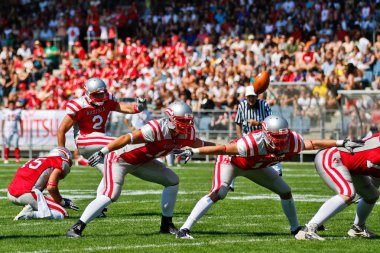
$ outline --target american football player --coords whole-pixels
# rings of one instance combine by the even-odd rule
[[[89,163],[94,166],[104,158],[104,177],[106,186],[102,194],[89,204],[76,224],[70,228],[66,235],[69,237],[80,237],[86,225],[94,219],[102,209],[118,199],[120,195],[124,181],[124,177],[129,173],[144,180],[163,185],[164,186],[161,203],[162,213],[160,233],[168,233],[175,234],[177,230],[173,223],[172,219],[178,191],[179,178],[175,173],[156,158],[166,155],[174,149],[187,146],[196,147],[215,145],[214,143],[203,141],[197,138],[194,127],[193,114],[191,109],[185,102],[174,102],[165,109],[165,117],[158,120],[151,120],[139,130],[134,131],[118,138],[94,154],[89,159]]]
[[[291,234],[295,235],[301,227],[299,225],[295,206],[290,187],[287,184],[272,166],[279,162],[289,160],[295,155],[304,150],[320,149],[335,146],[343,146],[351,149],[361,145],[347,140],[304,140],[300,134],[289,129],[287,120],[281,116],[271,115],[264,119],[262,129],[250,133],[238,139],[227,145],[220,145],[212,147],[193,148],[182,150],[175,150],[175,153],[188,159],[194,154],[198,154],[202,155],[213,154],[217,155],[214,171],[213,186],[209,194],[200,199],[194,208],[186,221],[178,232],[176,237],[184,239],[194,239],[190,234],[191,228],[208,210],[214,203],[225,198],[229,190],[229,186],[232,180],[238,176],[242,176],[266,188],[279,195],[283,211],[289,221]]]
[[[65,134],[74,126],[74,138],[80,154],[88,159],[90,155],[97,151],[115,139],[105,135],[105,127],[108,116],[111,111],[133,114],[138,113],[146,109],[146,101],[142,98],[137,98],[137,103],[133,104],[125,104],[117,102],[114,96],[107,91],[107,87],[103,80],[99,78],[89,78],[85,84],[85,95],[81,97],[68,102],[66,108],[66,115],[60,125],[57,134],[59,146],[65,146],[66,142]],[[101,194],[104,187],[104,183],[102,180],[97,190],[97,194]],[[103,174],[103,166],[100,165],[95,167]]]
[[[20,156],[19,143],[19,137],[23,137],[23,128],[22,113],[21,109],[15,109],[15,101],[11,100],[8,103],[8,109],[4,109],[2,113],[2,136],[4,140],[5,145],[4,150],[4,163],[8,164],[9,150],[12,144],[12,140],[14,141],[15,151],[14,149],[16,163],[19,163]]]
[[[317,234],[317,228],[349,205],[353,203],[357,195],[361,197],[357,203],[355,220],[351,228],[348,232],[349,237],[377,238],[378,236],[366,227],[366,221],[374,206],[379,197],[378,187],[380,183],[380,134],[375,134],[365,140],[364,146],[357,148],[352,152],[347,152],[347,150],[340,148],[330,148],[319,152],[315,158],[315,164],[317,172],[323,180],[336,194],[324,203],[313,217],[295,237],[297,240],[323,240],[325,239]]]
[[[72,163],[72,156],[70,151],[63,147],[56,147],[49,152],[47,156],[43,156],[29,161],[24,165],[18,169],[14,178],[8,188],[8,199],[15,204],[24,206],[23,210],[13,219],[16,220],[45,218],[58,219],[69,217],[65,208],[70,208],[74,210],[80,209],[69,199],[61,197],[58,186],[59,181],[63,179],[69,174]],[[44,196],[42,193],[46,187],[51,197]]]

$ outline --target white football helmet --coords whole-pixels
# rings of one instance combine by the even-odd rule
[[[192,128],[194,124],[193,112],[189,105],[183,102],[173,102],[166,108],[165,112],[166,116],[169,120],[168,121],[168,127],[173,130],[174,130],[178,133],[182,134],[186,134],[190,128]]]
[[[109,95],[107,90],[107,86],[103,80],[99,78],[91,78],[86,81],[85,86],[85,93],[86,97],[90,100],[90,102],[98,106],[104,105],[102,104],[109,99]]]
[[[277,151],[281,151],[285,149],[288,142],[289,132],[288,123],[286,119],[284,117],[275,115],[271,115],[267,117],[263,120],[262,126],[264,134],[265,132],[266,141],[269,146]]]
[[[72,159],[73,157],[71,151],[64,147],[57,147],[55,148],[54,148],[49,152],[47,156],[51,157],[54,156],[58,156],[68,160],[68,166],[64,164],[63,168],[62,169],[63,173],[63,177],[65,177],[70,172],[70,168],[72,165]]]

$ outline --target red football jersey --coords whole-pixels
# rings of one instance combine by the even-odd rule
[[[119,156],[125,161],[130,164],[138,164],[146,162],[158,157],[166,155],[174,149],[179,149],[188,146],[192,146],[196,139],[195,133],[195,129],[192,127],[188,134],[181,134],[175,137],[175,139],[172,138],[169,129],[167,125],[167,119],[162,119],[158,120],[154,120],[150,121],[145,125],[141,129],[141,133],[143,137],[147,143],[141,144],[130,145],[126,145],[122,150],[118,151]]]
[[[379,134],[375,134],[366,140],[364,146],[359,148],[355,148],[353,154],[341,148],[339,149],[342,162],[352,174],[369,175],[377,177],[380,177],[380,138]]]
[[[299,133],[292,131],[289,132],[289,139],[288,144],[281,154],[274,153],[268,150],[264,138],[264,132],[261,130],[257,130],[259,131],[252,132],[239,139],[236,141],[239,154],[239,156],[231,156],[231,163],[244,170],[260,169],[268,167],[273,165],[282,161],[290,160],[293,156],[301,152],[304,148],[304,144],[302,136]]]
[[[69,101],[66,106],[66,113],[77,123],[74,127],[74,136],[78,136],[77,135],[79,131],[81,135],[85,134],[89,134],[93,132],[98,132],[105,133],[105,125],[109,115],[110,111],[114,111],[119,104],[116,100],[112,94],[109,94],[109,100],[105,101],[102,106],[98,106],[91,104],[85,96]]]
[[[69,161],[58,156],[55,157],[42,157],[30,160],[23,166],[18,169],[14,178],[8,188],[8,191],[11,195],[16,197],[29,192],[34,188],[38,189],[42,192],[45,188],[51,173],[52,173],[53,169],[58,168],[62,169],[65,166],[69,166]]]

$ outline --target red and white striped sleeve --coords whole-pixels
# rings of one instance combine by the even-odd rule
[[[66,104],[66,110],[67,116],[68,114],[71,118],[76,120],[77,115],[78,113],[82,108],[76,101],[72,100],[70,101]]]
[[[237,141],[237,146],[238,152],[240,156],[245,157],[253,156],[257,154],[258,154],[258,149],[256,140],[254,138],[252,133],[249,134],[241,138]]]
[[[294,139],[294,150],[293,148],[294,153],[300,153],[305,147],[303,137],[298,133],[299,132],[291,131],[291,136],[289,137]]]
[[[147,142],[151,142],[164,140],[164,137],[162,131],[162,127],[157,120],[151,120],[145,125],[141,128],[141,132],[144,138]]]

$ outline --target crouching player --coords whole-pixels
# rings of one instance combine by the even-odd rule
[[[292,195],[291,189],[279,174],[272,166],[279,162],[289,160],[295,155],[299,153],[303,150],[309,150],[325,148],[335,146],[343,146],[348,149],[353,149],[362,145],[360,144],[346,140],[304,140],[300,134],[289,129],[287,120],[281,116],[276,116],[272,115],[265,118],[263,122],[263,129],[252,132],[243,137],[236,140],[228,145],[181,150],[176,150],[175,153],[188,159],[194,154],[209,155],[213,154],[217,155],[214,172],[213,187],[209,194],[200,199],[183,225],[177,234],[177,238],[188,239],[194,239],[190,234],[191,227],[206,214],[209,208],[216,202],[225,198],[229,190],[229,186],[232,180],[238,176],[243,176],[252,181],[266,188],[279,195],[283,211],[290,224],[291,235],[296,235],[300,228],[298,221],[295,204]]]
[[[76,210],[80,209],[69,199],[63,198],[59,192],[58,183],[69,174],[72,163],[72,155],[70,151],[63,147],[57,147],[52,149],[47,156],[37,158],[29,161],[23,166],[18,169],[14,178],[8,188],[8,199],[16,205],[23,205],[24,207],[20,213],[13,220],[36,219],[42,218],[61,219],[68,217],[68,214],[65,208]],[[46,187],[51,197],[43,196],[42,192]]]

